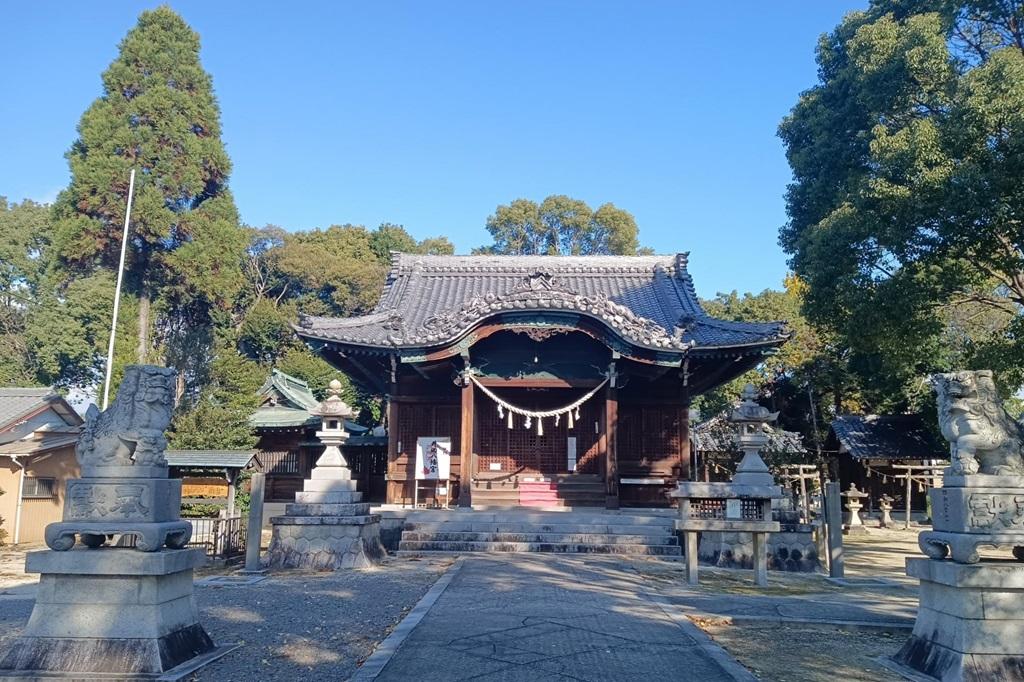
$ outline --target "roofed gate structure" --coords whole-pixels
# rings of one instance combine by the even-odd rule
[[[603,505],[666,503],[665,492],[690,473],[688,406],[693,398],[755,366],[789,337],[783,323],[737,323],[710,318],[700,307],[687,266],[687,256],[437,256],[394,254],[381,299],[371,314],[349,318],[304,317],[296,331],[311,347],[373,393],[388,397],[389,451],[387,500],[396,503],[413,499],[416,443],[421,437],[450,438],[458,501],[461,506],[538,504]]]

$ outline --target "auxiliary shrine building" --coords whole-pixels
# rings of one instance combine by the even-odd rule
[[[710,318],[700,306],[687,267],[687,256],[435,256],[394,254],[381,299],[372,313],[352,318],[305,317],[296,330],[315,351],[374,394],[386,396],[388,425],[387,502],[394,503],[455,499],[460,506],[606,506],[667,504],[666,492],[677,480],[690,478],[690,400],[757,365],[789,338],[783,323],[739,323]],[[451,447],[450,487],[416,480],[416,447],[421,438],[447,439]]]

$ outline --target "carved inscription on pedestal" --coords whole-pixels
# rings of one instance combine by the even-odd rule
[[[109,484],[91,483],[79,483],[71,481],[68,485],[68,503],[65,512],[65,520],[122,521],[147,521],[152,505],[149,494],[150,489],[147,485],[126,483]]]
[[[983,494],[975,493],[970,496],[968,504],[970,509],[970,526],[994,530],[1001,529],[1012,529],[1019,530],[1024,529],[1024,495],[1004,494]]]

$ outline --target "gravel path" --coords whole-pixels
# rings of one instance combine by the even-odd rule
[[[452,562],[447,559],[416,560],[390,557],[381,568],[325,573],[277,573],[256,585],[222,587],[196,586],[195,595],[204,627],[218,644],[239,642],[243,645],[189,679],[195,680],[266,680],[345,681],[414,605]],[[27,621],[33,605],[34,594],[26,597],[12,595],[0,596],[0,650],[8,638],[16,636]]]

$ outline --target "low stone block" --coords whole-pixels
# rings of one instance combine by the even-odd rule
[[[907,574],[921,579],[920,604],[912,636],[894,658],[898,664],[940,680],[966,680],[972,682],[997,679],[1024,679],[1024,658],[1020,644],[1024,639],[1024,565],[1001,562],[984,562],[976,564],[960,564],[947,560],[913,558],[907,560]]]
[[[165,575],[205,565],[206,557],[202,550],[197,549],[163,550],[152,552],[127,551],[123,548],[105,547],[94,549],[80,547],[64,552],[47,550],[27,553],[25,572],[32,573],[75,574],[80,575]]]
[[[369,514],[370,503],[290,503],[285,505],[285,514],[291,516],[319,516],[323,515],[338,516],[360,516]]]
[[[200,625],[192,594],[193,567],[205,560],[200,550],[167,550],[147,554],[130,549],[105,548],[62,552],[45,551],[29,554],[31,570],[42,573],[36,603],[22,636],[12,642],[0,656],[0,676],[21,672],[31,675],[35,671],[74,674],[109,673],[126,675],[159,674],[201,655],[212,653],[217,648]]]
[[[310,480],[340,480],[351,481],[351,470],[346,467],[329,467],[317,466],[311,471]]]
[[[335,492],[313,491],[301,491],[296,493],[296,503],[338,504],[343,504],[358,503],[362,501],[362,493],[358,492]]]
[[[303,492],[355,492],[357,488],[357,482],[351,480],[329,479],[306,479],[303,484]]]
[[[297,525],[304,526],[319,526],[323,525],[340,526],[354,526],[379,523],[380,515],[374,515],[352,516],[279,516],[271,518],[271,524],[277,526]]]

